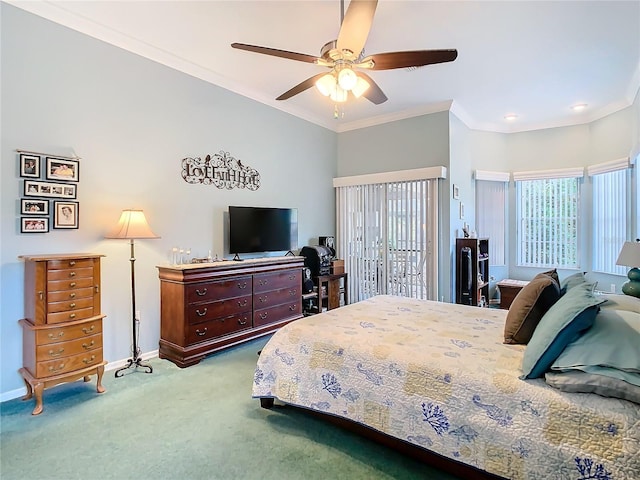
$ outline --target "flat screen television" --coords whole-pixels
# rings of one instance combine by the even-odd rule
[[[287,252],[297,248],[298,236],[298,230],[297,209],[287,208],[229,206],[229,253],[237,255],[244,253],[255,253],[283,251]]]

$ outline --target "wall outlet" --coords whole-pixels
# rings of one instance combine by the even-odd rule
[[[610,286],[610,291],[611,293],[615,293],[616,291],[616,284],[612,283]]]
[[[141,319],[141,315],[139,310],[136,310],[135,313],[135,319],[138,321],[142,320]]]

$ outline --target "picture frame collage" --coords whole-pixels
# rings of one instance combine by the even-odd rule
[[[79,203],[77,199],[77,193],[80,165],[79,159],[74,159],[27,152],[19,154],[19,175],[22,179],[22,197],[19,202],[20,216],[20,233],[45,233],[50,231],[50,225],[55,229],[79,229]]]

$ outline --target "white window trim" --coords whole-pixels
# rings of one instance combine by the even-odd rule
[[[440,178],[447,179],[447,168],[443,166],[430,167],[381,173],[367,174],[354,176],[338,177],[333,179],[333,187],[339,187],[389,183]]]
[[[481,170],[475,170],[475,180],[488,181],[509,182],[510,178],[510,172],[489,171]]]
[[[611,172],[615,171],[622,170],[629,168],[632,164],[629,157],[625,157],[620,159],[605,162],[587,167],[587,172],[588,176],[592,176]]]
[[[532,171],[514,172],[513,177],[514,181],[544,180],[547,179],[578,178],[584,177],[584,167],[572,167],[574,168],[569,168],[550,170]]]

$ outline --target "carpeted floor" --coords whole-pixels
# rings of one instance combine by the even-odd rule
[[[89,384],[81,381],[52,388],[44,392],[44,412],[38,416],[30,415],[35,402],[16,399],[0,404],[0,476],[3,480],[26,479],[97,479],[138,480],[155,479],[241,479],[245,480],[332,479],[455,479],[413,460],[293,408],[261,409],[257,400],[251,398],[251,387],[257,354],[267,340],[260,339],[209,357],[196,366],[180,369],[170,362],[156,358],[150,362],[154,369],[152,375],[132,370],[121,378],[115,379],[112,371],[106,372],[102,382],[108,392],[100,395],[95,392],[95,376]]]

